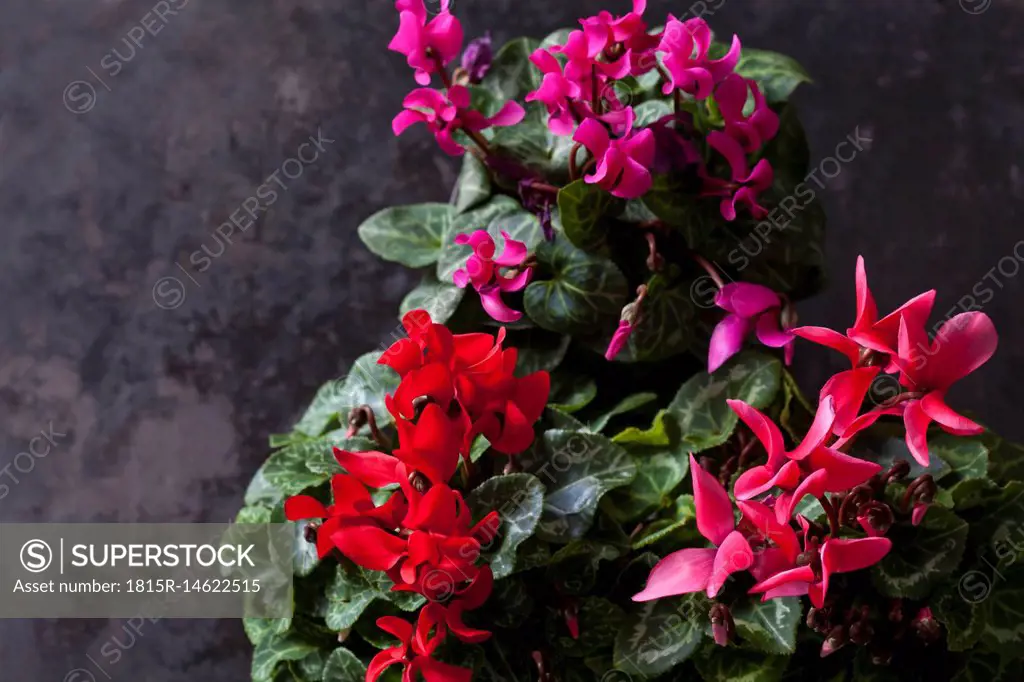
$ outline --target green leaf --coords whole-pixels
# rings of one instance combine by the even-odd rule
[[[727,406],[726,399],[741,400],[758,409],[764,409],[773,401],[780,387],[781,362],[770,356],[754,352],[744,352],[734,358],[712,375],[702,372],[693,376],[682,386],[667,410],[677,421],[682,434],[682,441],[695,453],[724,443],[731,436],[739,417]]]
[[[641,604],[639,611],[629,616],[617,635],[614,647],[614,668],[629,675],[654,677],[668,671],[691,656],[703,638],[703,625],[706,620],[708,608],[707,600],[697,595],[690,595],[679,599],[663,599]]]
[[[382,572],[365,569],[346,561],[338,565],[336,572],[326,590],[327,610],[324,617],[327,627],[334,631],[338,631],[351,628],[374,599],[379,599],[390,602],[404,611],[416,611],[426,600],[416,593],[394,593],[390,591],[394,583]]]
[[[595,381],[590,378],[583,379],[578,376],[564,372],[554,372],[551,377],[551,385],[548,403],[549,407],[567,413],[577,412],[587,406],[596,397],[597,389]]]
[[[516,200],[504,195],[496,195],[484,204],[455,216],[443,237],[440,253],[437,264],[437,280],[444,283],[451,282],[455,271],[463,267],[472,250],[468,244],[458,245],[454,240],[459,234],[470,234],[480,229],[486,229],[496,242],[496,253],[500,254],[504,248],[504,238],[501,234],[502,230],[509,231],[512,238],[526,243],[527,248],[531,248],[543,238],[542,231],[536,217],[525,211]]]
[[[592,590],[597,580],[598,570],[602,561],[611,561],[622,556],[622,550],[612,544],[586,539],[578,539],[570,542],[551,556],[546,577],[546,582],[553,584],[560,593],[568,595],[583,595]]]
[[[711,230],[715,224],[721,222],[719,216],[714,213],[717,209],[717,204],[709,208],[705,203],[698,200],[700,185],[692,179],[677,176],[654,175],[651,189],[643,197],[643,202],[649,210],[661,220],[682,232],[688,246],[693,248],[699,245],[705,234]]]
[[[1004,666],[1001,657],[997,654],[981,651],[973,651],[967,654],[963,665],[951,679],[951,682],[998,682],[1003,678]]]
[[[254,682],[270,682],[279,664],[290,661],[298,661],[313,653],[318,651],[318,647],[304,640],[295,634],[267,636],[255,648],[253,656],[251,674]]]
[[[655,416],[651,427],[647,429],[641,429],[637,427],[629,427],[612,437],[613,442],[628,445],[650,446],[655,447],[670,446],[672,442],[672,437],[669,431],[671,427],[670,424],[675,425],[678,432],[678,426],[674,424],[672,416],[665,410],[661,410]]]
[[[693,496],[689,494],[683,494],[676,498],[670,516],[658,519],[647,525],[643,529],[634,539],[632,545],[633,549],[638,549],[656,544],[685,528],[694,531],[696,515]]]
[[[544,485],[535,477],[529,474],[515,473],[488,479],[468,495],[467,502],[477,522],[491,511],[498,511],[501,520],[500,531],[501,542],[489,559],[496,580],[511,574],[515,567],[516,551],[520,544],[534,533],[542,515],[544,498]],[[494,548],[484,548],[485,553]]]
[[[657,394],[648,392],[634,394],[625,398],[612,408],[596,418],[592,420],[589,426],[591,431],[598,432],[603,430],[610,420],[616,416],[633,411],[657,399]]]
[[[264,506],[246,506],[241,509],[236,516],[235,523],[240,524],[263,524],[270,523],[271,509]]]
[[[634,106],[634,127],[639,128],[645,127],[673,113],[673,109],[671,104],[664,100],[651,100]]]
[[[274,452],[261,467],[260,472],[267,482],[280,492],[285,497],[299,493],[307,488],[314,487],[326,481],[329,476],[325,473],[314,473],[307,468],[306,461],[311,450],[317,446],[306,442],[299,445],[290,446]],[[318,444],[322,439],[316,439]]]
[[[660,275],[656,275],[648,284],[648,293],[642,305],[642,318],[629,339],[625,352],[615,358],[624,361],[641,361],[654,362],[688,351],[693,343],[697,312],[693,299],[692,282],[686,281],[669,286],[666,280]]]
[[[547,49],[554,46],[564,46],[567,42],[571,33],[575,29],[563,28],[555,31],[550,34],[541,41],[540,47]]]
[[[770,104],[787,101],[792,93],[800,84],[813,82],[810,76],[797,61],[788,56],[774,52],[744,47],[739,61],[736,67],[736,72],[745,77],[757,81],[763,94]]]
[[[555,429],[544,432],[543,439],[520,457],[524,469],[538,477],[546,488],[543,515],[536,534],[543,540],[563,543],[583,537],[593,523],[600,498],[608,491],[627,484],[633,479],[636,469],[633,459],[624,449],[600,435]]]
[[[464,297],[466,290],[457,287],[449,282],[439,282],[433,273],[425,273],[419,285],[405,296],[400,305],[400,318],[412,310],[422,309],[427,311],[434,323],[443,324],[449,320],[455,312]]]
[[[921,525],[916,527],[905,524],[895,525],[888,534],[894,546],[881,561],[872,568],[872,579],[878,590],[885,596],[924,599],[939,582],[956,569],[963,555],[968,531],[968,525],[951,511],[937,506],[931,506]]]
[[[535,602],[523,580],[518,578],[508,578],[495,582],[493,592],[487,601],[488,608],[493,610],[495,626],[505,628],[519,628],[534,610]]]
[[[784,656],[765,656],[754,652],[733,648],[714,647],[707,655],[696,657],[694,661],[698,672],[704,682],[779,682],[785,674],[789,659]]]
[[[254,646],[259,644],[263,640],[268,637],[281,636],[288,632],[292,623],[292,618],[275,618],[271,619],[261,618],[242,618],[244,630],[249,640]]]
[[[955,436],[945,432],[929,438],[928,447],[930,455],[938,457],[950,466],[949,477],[956,481],[987,478],[988,469],[988,450],[980,439],[971,437]],[[942,477],[946,481],[946,473]]]
[[[495,54],[491,67],[482,84],[501,100],[521,100],[530,92],[539,88],[543,75],[529,60],[530,55],[539,47],[540,42],[532,38],[523,37],[510,40]]]
[[[614,212],[613,206],[617,202],[613,196],[596,185],[590,184],[580,179],[561,188],[558,193],[557,200],[563,230],[566,236],[575,246],[586,251],[595,251],[605,242],[605,231],[601,223],[603,217]]]
[[[987,432],[981,436],[989,451],[989,457],[990,463],[989,472],[994,481],[1004,483],[1014,480],[1024,480],[1024,446],[1003,439],[991,432]]]
[[[948,584],[932,603],[933,613],[936,619],[945,626],[948,649],[952,651],[967,651],[977,644],[985,625],[981,618],[976,604],[989,596],[991,589],[991,581],[983,574],[976,571],[968,571],[958,578],[955,585]]]
[[[363,436],[346,437],[347,429],[339,429],[327,433],[319,438],[307,441],[302,445],[291,446],[305,459],[306,468],[315,474],[324,474],[331,475],[345,472],[338,463],[333,453],[335,447],[352,452],[364,452],[376,450],[380,447],[373,441]]]
[[[474,154],[466,153],[463,158],[462,167],[453,192],[452,203],[456,214],[463,213],[481,204],[491,197],[493,191],[490,173],[486,166]]]
[[[372,252],[388,261],[396,262],[411,268],[424,267],[433,263],[438,259],[444,234],[448,231],[453,209],[449,204],[429,203],[387,208],[371,216],[359,226],[358,233],[362,241]]]
[[[734,608],[732,612],[738,635],[753,645],[760,651],[771,654],[793,654],[796,650],[796,636],[798,625],[802,618],[802,608],[800,599],[796,597],[780,597],[761,602],[756,595],[741,606]]]
[[[671,505],[673,500],[671,494],[686,476],[689,469],[689,459],[684,453],[667,452],[637,458],[638,469],[636,476],[630,484],[607,494],[601,507],[613,518],[623,524],[642,517],[654,509]]]
[[[950,468],[942,457],[930,457],[928,466],[919,465],[907,447],[902,424],[880,424],[860,433],[850,452],[860,458],[874,461],[883,467],[883,471],[890,469],[899,460],[904,460],[911,466],[906,480],[912,480],[925,474],[929,474],[936,480],[940,480],[950,472]]]
[[[571,337],[564,335],[554,335],[546,331],[537,329],[529,329],[522,333],[526,338],[521,340],[518,332],[509,341],[509,345],[518,349],[518,354],[515,371],[516,377],[523,377],[538,371],[552,371],[562,362],[571,341]]]
[[[377,364],[377,360],[383,355],[383,351],[375,351],[360,356],[344,379],[329,381],[319,389],[312,403],[294,429],[312,437],[320,436],[332,421],[345,422],[351,409],[365,404],[371,406],[379,426],[390,424],[393,420],[384,405],[384,395],[395,391],[400,379],[390,367]]]
[[[612,261],[589,254],[562,239],[552,243],[546,242],[538,246],[536,254],[541,265],[552,274],[550,279],[532,282],[525,290],[524,303],[527,314],[539,326],[559,333],[580,334],[605,326],[612,327],[627,299],[628,286],[626,279]]]
[[[339,647],[330,653],[323,670],[323,682],[364,682],[366,674],[366,666],[351,652],[344,648]]]

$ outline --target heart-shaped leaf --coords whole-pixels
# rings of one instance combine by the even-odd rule
[[[386,260],[400,263],[411,268],[424,267],[433,263],[438,259],[441,250],[443,237],[448,230],[452,215],[452,208],[449,204],[430,203],[387,208],[371,216],[359,226],[358,233],[364,244],[375,254]]]
[[[483,548],[485,552],[494,551],[489,560],[495,578],[499,579],[511,574],[515,567],[516,551],[520,544],[534,533],[543,511],[544,485],[534,476],[527,474],[509,474],[488,479],[468,495],[467,502],[475,520],[479,520],[492,510],[500,514],[500,545],[496,548]]]

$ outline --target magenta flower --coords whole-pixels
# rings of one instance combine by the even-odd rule
[[[641,196],[649,190],[652,184],[652,178],[649,169],[654,162],[655,148],[653,133],[646,129],[637,133],[627,130],[625,136],[613,140],[604,125],[595,119],[587,119],[581,123],[573,137],[587,148],[598,162],[595,172],[584,177],[586,183],[595,184],[619,198],[635,198]]]
[[[708,372],[713,373],[730,358],[741,350],[745,339],[753,331],[764,345],[775,348],[784,348],[786,364],[791,364],[794,335],[780,326],[782,301],[775,292],[764,286],[746,283],[730,283],[719,289],[715,296],[715,304],[730,313],[716,325],[711,338],[708,359]]]
[[[432,74],[445,67],[458,56],[463,40],[463,32],[460,22],[448,10],[449,0],[441,0],[442,11],[427,23],[427,11],[423,0],[397,0],[395,5],[400,17],[399,29],[387,47],[407,57],[408,65],[415,70],[415,81],[421,85],[429,85]]]
[[[878,464],[850,456],[824,445],[825,440],[831,433],[836,414],[832,398],[828,396],[820,403],[813,422],[801,443],[792,451],[786,452],[781,431],[766,415],[740,400],[727,400],[728,405],[752,431],[768,453],[767,464],[750,468],[738,477],[734,487],[734,495],[737,500],[748,500],[776,488],[780,490],[776,497],[775,511],[780,524],[791,519],[793,509],[807,494],[820,499],[826,492],[844,492],[868,480],[882,468]]]
[[[467,260],[465,267],[454,272],[453,281],[460,289],[470,285],[479,293],[483,309],[495,320],[508,323],[518,321],[523,314],[510,308],[502,300],[501,293],[519,291],[526,287],[532,277],[532,267],[523,267],[528,255],[525,243],[511,239],[507,232],[502,232],[505,242],[505,248],[500,256],[495,256],[496,247],[493,239],[486,230],[481,229],[469,234],[460,234],[455,237],[455,244],[469,244],[474,252]],[[509,276],[501,274],[503,268],[514,268],[516,273]]]
[[[736,74],[730,74],[715,88],[714,97],[725,124],[725,133],[737,141],[746,153],[755,152],[777,134],[779,126],[779,117],[769,107],[756,82]],[[753,93],[754,107],[748,117],[743,114],[748,100],[748,91]]]
[[[901,371],[900,382],[912,391],[924,395],[920,399],[908,400],[901,403],[906,431],[906,442],[915,460],[926,466],[929,461],[926,433],[931,421],[937,422],[942,429],[954,435],[974,435],[984,432],[984,427],[956,412],[945,401],[945,394],[955,382],[971,373],[986,362],[994,353],[998,344],[998,335],[990,318],[982,312],[967,312],[955,316],[943,324],[933,340],[929,341],[923,326],[912,328],[906,318],[902,319],[899,334],[899,354],[896,361]]]
[[[882,416],[901,414],[901,408],[897,406],[872,409],[860,415],[860,410],[869,391],[881,368],[868,366],[845,371],[833,375],[820,390],[819,402],[831,396],[836,409],[835,419],[831,430],[839,439],[832,444],[832,448],[840,448],[860,431],[870,426]]]
[[[765,592],[762,601],[779,596],[809,595],[812,604],[817,608],[823,608],[832,574],[860,571],[877,563],[891,550],[892,542],[885,537],[874,537],[847,539],[829,538],[819,545],[816,538],[809,537],[807,520],[800,516],[800,521],[805,530],[803,556],[810,555],[810,563],[795,562],[775,565],[773,574],[760,579],[748,592],[752,594]]]
[[[656,564],[650,573],[644,590],[633,596],[633,601],[648,601],[670,596],[702,591],[712,598],[716,595],[732,573],[749,569],[753,565],[754,556],[748,540],[737,530],[731,502],[727,492],[715,478],[700,467],[691,453],[690,468],[693,484],[697,527],[700,534],[714,544],[715,548],[685,548],[670,554]]]
[[[718,131],[711,131],[707,137],[708,144],[724,156],[730,166],[731,176],[729,181],[704,175],[704,186],[701,196],[723,196],[720,208],[722,216],[730,222],[736,218],[736,204],[746,205],[753,216],[759,219],[768,214],[767,210],[756,202],[759,194],[771,186],[774,178],[773,169],[767,159],[760,159],[751,172],[748,168],[746,155],[741,144],[725,133]]]
[[[427,124],[443,151],[454,156],[464,154],[464,148],[452,137],[457,130],[477,132],[493,126],[513,126],[524,118],[525,112],[519,103],[508,101],[496,115],[488,117],[470,108],[470,92],[463,86],[454,86],[449,89],[447,97],[439,91],[429,88],[418,88],[409,93],[403,101],[404,110],[394,118],[392,125],[394,134],[399,136],[410,126],[421,122]]]
[[[590,58],[595,58],[610,47],[618,43],[625,43],[638,34],[646,34],[646,25],[642,18],[647,4],[646,0],[633,0],[633,11],[621,17],[614,17],[609,11],[601,11],[596,15],[580,20],[586,38],[587,54]]]
[[[549,115],[549,128],[557,135],[568,135],[572,133],[575,123],[572,106],[581,93],[580,86],[565,77],[561,64],[551,53],[543,49],[538,49],[531,54],[530,59],[544,74],[540,87],[535,91],[528,93],[525,98],[527,102],[538,101],[545,105]]]
[[[663,60],[663,64],[670,77],[670,82],[663,85],[663,94],[669,94],[677,88],[699,100],[706,99],[713,91],[715,86],[733,72],[740,56],[741,46],[738,37],[734,36],[729,52],[719,60],[710,60],[707,56],[711,43],[711,30],[702,18],[694,18],[684,22],[670,16],[663,33],[657,51],[667,53]]]
[[[911,329],[923,328],[931,312],[936,292],[932,290],[922,293],[908,301],[891,313],[880,319],[875,301],[868,285],[864,257],[858,255],[856,267],[856,317],[853,327],[848,328],[845,335],[827,328],[808,326],[793,329],[794,335],[837,350],[847,356],[853,367],[859,366],[863,349],[892,356],[897,352],[900,323],[905,317]],[[885,369],[889,372],[897,371],[897,366],[891,356]]]
[[[605,353],[605,359],[611,361],[623,350],[635,328],[633,323],[629,320],[623,319],[614,333]]]

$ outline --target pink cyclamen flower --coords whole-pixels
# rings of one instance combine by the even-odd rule
[[[733,72],[740,58],[741,46],[738,37],[734,36],[729,52],[719,60],[708,59],[711,42],[711,30],[701,17],[683,21],[670,16],[663,32],[657,52],[667,53],[663,59],[664,66],[670,77],[670,82],[663,85],[663,94],[669,94],[677,88],[699,100],[706,99],[713,91],[715,86]]]
[[[891,313],[879,319],[877,307],[868,285],[864,257],[858,255],[855,274],[856,298],[856,318],[853,326],[848,328],[845,335],[824,327],[803,326],[792,330],[797,336],[837,350],[847,356],[854,368],[860,364],[862,352],[871,351],[892,356],[897,352],[900,322],[905,317],[911,329],[923,328],[931,312],[936,292],[932,290],[922,293],[908,301]],[[887,372],[897,371],[897,367],[891,356],[885,366]]]
[[[720,210],[723,217],[728,221],[735,220],[737,213],[736,204],[746,205],[752,216],[759,219],[767,215],[768,211],[756,201],[760,193],[771,187],[774,177],[773,169],[767,159],[761,159],[751,171],[748,166],[746,155],[741,144],[727,134],[720,131],[711,131],[707,137],[708,144],[725,158],[730,167],[731,174],[728,180],[708,176],[704,173],[704,186],[701,196],[722,196]]]
[[[769,107],[756,82],[734,73],[726,77],[715,89],[714,95],[725,124],[725,133],[737,141],[746,153],[754,153],[777,134],[779,126],[779,117]],[[749,115],[744,115],[744,110],[748,100],[748,91],[753,93],[754,107]]]
[[[807,594],[815,608],[824,607],[831,576],[835,574],[857,571],[874,565],[887,555],[893,545],[890,539],[882,537],[874,537],[847,539],[828,538],[819,546],[816,539],[808,537],[806,520],[801,516],[800,521],[805,530],[804,555],[811,553],[811,562],[800,565],[796,563],[777,565],[775,573],[758,581],[748,592],[752,594],[765,593],[762,601],[778,596],[791,596]]]
[[[984,427],[956,412],[945,401],[945,394],[955,382],[971,373],[985,363],[994,353],[998,344],[998,334],[990,318],[982,312],[967,312],[955,316],[943,324],[933,340],[929,341],[923,327],[912,327],[907,318],[901,321],[899,336],[899,352],[896,361],[901,371],[900,382],[914,393],[923,394],[920,399],[907,400],[901,403],[906,431],[906,443],[915,459],[924,466],[930,462],[926,434],[931,421],[937,422],[942,429],[954,435],[974,435],[984,432]]]
[[[734,495],[737,500],[749,500],[773,489],[779,489],[775,503],[776,516],[780,523],[788,522],[796,505],[808,494],[818,499],[828,492],[843,492],[863,483],[881,470],[881,466],[876,463],[850,456],[823,445],[832,430],[836,415],[832,397],[828,395],[819,405],[813,422],[801,443],[792,451],[786,452],[782,432],[767,416],[751,406],[739,400],[727,400],[728,405],[751,430],[768,453],[767,464],[750,468],[738,477],[734,487]]]
[[[605,353],[605,359],[611,361],[621,352],[628,342],[629,338],[634,330],[634,325],[630,320],[623,319],[614,333]]]
[[[544,74],[539,90],[528,93],[525,98],[527,102],[538,101],[545,105],[549,115],[549,128],[557,135],[568,135],[572,133],[575,123],[572,106],[574,101],[581,96],[581,87],[565,76],[561,65],[551,53],[543,49],[538,49],[531,54],[530,60]]]
[[[388,48],[406,56],[408,65],[415,70],[415,81],[421,85],[429,85],[432,74],[445,67],[459,55],[464,37],[460,22],[448,10],[449,0],[441,0],[441,12],[428,22],[424,0],[397,0],[395,5],[400,17],[399,29],[389,44]]]
[[[644,590],[633,596],[633,601],[648,601],[670,596],[702,591],[712,598],[717,594],[732,573],[749,569],[753,565],[754,555],[748,541],[740,531],[736,530],[732,504],[728,494],[716,478],[701,468],[691,453],[690,468],[693,484],[697,527],[700,534],[714,544],[715,548],[685,548],[670,554],[656,564],[650,573]]]
[[[523,314],[510,308],[502,301],[501,293],[519,291],[526,287],[532,277],[532,268],[523,266],[529,253],[524,243],[511,239],[507,232],[502,232],[505,242],[505,248],[500,256],[495,256],[496,247],[493,239],[486,230],[481,229],[469,234],[456,235],[455,244],[469,244],[474,252],[467,260],[465,267],[454,272],[453,281],[460,289],[470,285],[479,293],[484,310],[494,319],[500,322],[516,322]],[[513,268],[518,271],[512,276],[505,276],[499,271],[503,268]]]
[[[746,283],[728,283],[716,292],[714,304],[730,313],[716,325],[711,338],[708,359],[708,372],[713,373],[730,358],[741,350],[745,339],[751,332],[755,332],[758,338],[764,345],[775,348],[784,347],[787,366],[791,363],[794,336],[780,326],[780,318],[782,302],[778,294],[764,286]]]
[[[524,118],[525,112],[519,103],[508,101],[499,112],[490,118],[477,111],[469,109],[471,96],[468,89],[463,86],[454,86],[449,89],[447,97],[439,91],[429,88],[418,88],[409,93],[403,101],[404,110],[395,117],[392,123],[394,135],[400,135],[412,125],[422,122],[428,126],[443,151],[454,156],[462,155],[465,150],[454,138],[454,133],[459,130],[478,132],[494,126],[513,126]]]
[[[649,169],[654,162],[655,144],[653,133],[646,128],[638,133],[627,130],[625,136],[613,140],[604,125],[591,117],[580,124],[573,138],[587,148],[598,162],[595,172],[584,177],[587,184],[596,184],[613,195],[622,198],[634,198],[642,196],[649,190],[653,182]]]
[[[588,57],[595,58],[612,45],[625,42],[632,38],[638,33],[644,33],[647,29],[642,17],[646,8],[647,0],[633,0],[633,11],[621,17],[614,17],[609,11],[601,11],[596,15],[580,20],[586,40]]]
[[[819,399],[822,403],[827,396],[831,396],[836,407],[836,417],[831,431],[839,438],[831,447],[839,449],[860,431],[870,426],[882,416],[902,414],[900,406],[883,407],[877,406],[861,414],[860,410],[881,368],[868,366],[841,372],[831,377],[821,389]]]

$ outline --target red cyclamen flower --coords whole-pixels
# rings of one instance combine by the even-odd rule
[[[406,56],[408,65],[415,70],[415,81],[421,85],[429,85],[432,74],[445,67],[458,56],[463,40],[463,32],[460,22],[449,11],[449,0],[441,0],[441,12],[427,23],[427,12],[424,0],[397,0],[395,5],[400,14],[400,26],[387,48]]]
[[[835,415],[832,397],[828,395],[819,406],[814,420],[803,441],[792,451],[786,452],[781,431],[767,416],[744,402],[737,400],[727,400],[729,406],[753,432],[768,453],[768,462],[764,465],[751,468],[739,476],[734,487],[734,494],[737,500],[749,500],[774,488],[782,489],[775,502],[776,518],[781,522],[788,522],[797,503],[807,495],[819,498],[827,492],[844,492],[868,480],[882,468],[878,464],[850,456],[823,445],[833,426]]]
[[[754,560],[752,549],[743,534],[736,530],[732,504],[727,492],[713,476],[701,468],[691,453],[690,458],[690,471],[692,475],[698,532],[717,547],[708,549],[696,548],[681,549],[665,557],[654,566],[643,591],[633,596],[633,601],[648,601],[674,595],[705,591],[709,597],[714,597],[732,573],[750,568]]]
[[[436,620],[438,612],[425,608],[420,611],[416,627],[403,619],[392,616],[385,616],[376,620],[378,627],[399,639],[399,644],[381,651],[372,659],[365,677],[366,682],[376,682],[387,668],[393,665],[401,665],[403,669],[402,679],[408,682],[422,678],[430,682],[471,682],[473,669],[460,668],[431,658],[446,636],[445,622]]]
[[[500,256],[495,255],[496,248],[494,240],[484,228],[469,234],[460,234],[455,237],[455,244],[472,246],[473,254],[468,258],[464,269],[457,270],[452,278],[457,287],[464,288],[470,283],[479,294],[483,308],[492,318],[500,322],[515,322],[522,318],[522,313],[509,308],[502,300],[501,293],[520,291],[526,287],[532,276],[532,267],[524,267],[528,254],[527,246],[522,242],[513,239],[505,232],[501,232],[506,244]],[[516,273],[508,278],[501,273],[501,268],[510,268]]]

